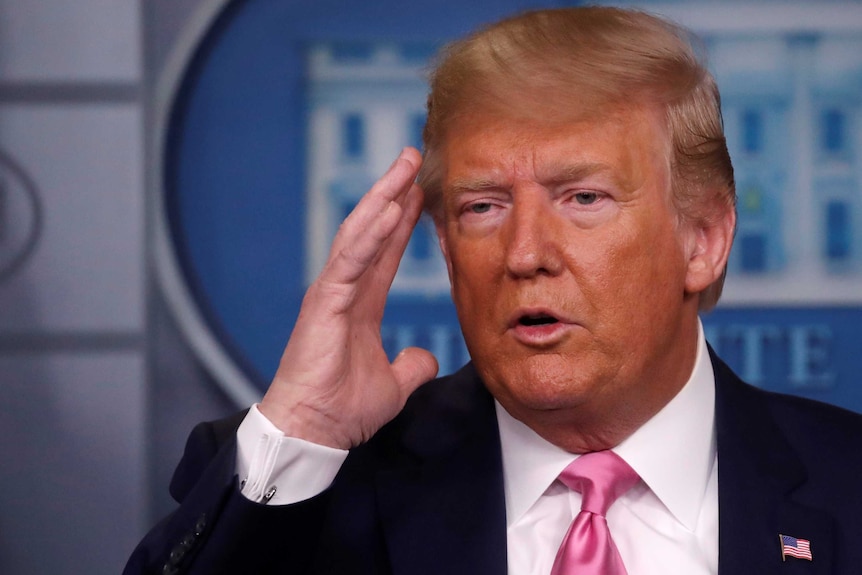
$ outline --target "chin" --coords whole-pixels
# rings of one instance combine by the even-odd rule
[[[498,386],[488,385],[492,393],[504,405],[518,411],[556,411],[576,408],[588,402],[594,391],[595,387],[573,379],[570,372],[564,377],[528,377],[500,382]]]
[[[490,355],[483,361],[474,358],[474,364],[491,393],[502,403],[511,403],[522,405],[525,409],[545,411],[576,407],[586,402],[605,386],[603,382],[613,381],[613,377],[606,377],[600,363],[588,355],[559,352],[555,353],[531,353],[518,357],[518,353],[496,354]]]

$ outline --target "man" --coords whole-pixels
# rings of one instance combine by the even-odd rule
[[[692,51],[684,31],[650,15],[607,8],[581,8],[528,13],[502,22],[448,48],[432,79],[424,160],[407,148],[338,230],[327,265],[307,293],[275,378],[262,402],[245,415],[195,428],[170,488],[181,506],[146,537],[129,562],[126,573],[547,573],[567,570],[556,554],[584,554],[566,533],[586,497],[563,481],[570,462],[611,451],[633,475],[594,528],[609,530],[615,573],[856,573],[862,563],[862,504],[852,480],[862,472],[862,418],[839,409],[759,391],[742,383],[706,346],[697,313],[713,307],[720,294],[735,224],[735,194],[714,82]],[[448,265],[453,297],[472,362],[458,373],[426,384],[436,374],[436,361],[426,350],[406,349],[391,364],[382,350],[379,330],[387,291],[424,202]]]

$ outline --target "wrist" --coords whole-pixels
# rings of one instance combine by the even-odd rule
[[[306,441],[331,448],[346,450],[352,446],[350,441],[340,437],[332,419],[323,414],[318,410],[296,406],[286,407],[281,402],[269,401],[265,397],[258,405],[258,409],[263,416],[286,436]]]

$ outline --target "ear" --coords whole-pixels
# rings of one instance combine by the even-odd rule
[[[702,293],[722,276],[726,267],[732,245],[736,222],[736,214],[733,207],[728,206],[724,209],[713,219],[683,224],[688,227],[686,231],[686,246],[688,261],[686,276],[685,289],[687,293],[692,294]]]

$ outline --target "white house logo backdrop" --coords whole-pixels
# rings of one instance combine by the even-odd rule
[[[166,106],[159,211],[170,250],[162,255],[163,283],[182,323],[191,337],[214,342],[203,355],[215,375],[239,401],[261,393],[273,373],[308,284],[320,270],[340,221],[405,145],[421,146],[428,61],[437,47],[479,24],[531,6],[527,1],[448,3],[412,7],[386,0],[348,5],[330,2],[251,0],[219,4],[185,61]],[[708,340],[751,384],[837,403],[862,412],[862,157],[862,3],[745,2],[678,2],[669,4],[637,3],[690,26],[702,36],[722,92],[725,127],[735,167],[739,202],[739,227],[721,308],[704,318]],[[430,348],[440,360],[442,374],[453,371],[468,359],[450,300],[448,278],[428,221],[415,232],[393,286],[383,325],[384,344],[392,355],[408,344]]]

